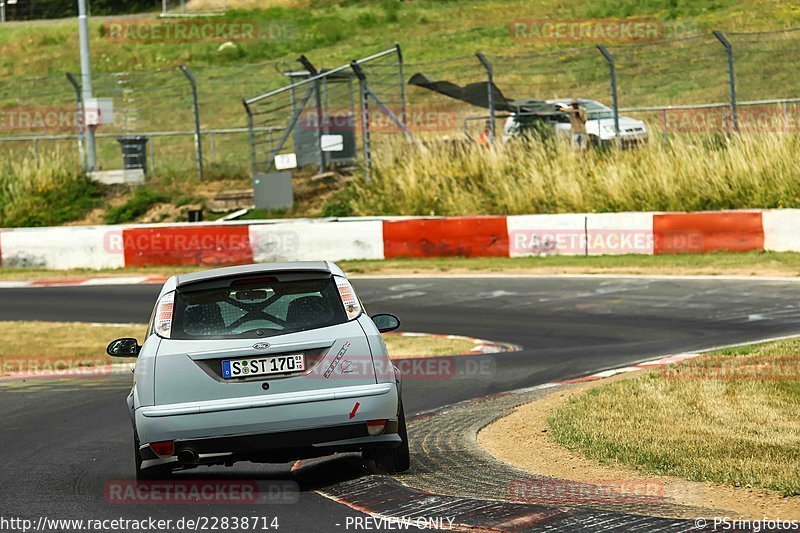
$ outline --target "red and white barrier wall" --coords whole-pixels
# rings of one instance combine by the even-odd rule
[[[56,269],[85,268],[93,269],[167,265],[204,265],[211,266],[288,260],[347,259],[378,259],[404,257],[514,257],[558,254],[575,255],[695,253],[714,251],[800,251],[800,209],[681,213],[609,213],[458,217],[400,217],[258,221],[214,223],[0,229],[0,265],[7,267],[26,267]]]

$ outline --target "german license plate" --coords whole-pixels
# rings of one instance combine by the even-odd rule
[[[289,354],[267,357],[250,359],[228,360],[222,361],[222,372],[223,378],[227,379],[296,372],[305,371],[305,363],[303,354]]]

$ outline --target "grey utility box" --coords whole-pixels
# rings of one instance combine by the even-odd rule
[[[255,207],[259,209],[287,209],[293,207],[293,199],[292,176],[291,172],[272,172],[270,173],[255,173],[253,179],[254,199]]]

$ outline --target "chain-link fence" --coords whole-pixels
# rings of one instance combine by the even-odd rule
[[[302,166],[314,165],[321,171],[330,165],[351,165],[357,162],[361,153],[368,174],[372,143],[379,143],[382,135],[400,132],[412,137],[405,124],[407,119],[403,62],[402,53],[399,46],[330,69],[320,69],[304,56],[299,57],[297,70],[288,70],[283,73],[290,81],[284,86],[248,99],[244,101],[251,137],[251,159],[254,174],[291,169]]]
[[[744,33],[710,33],[654,42],[585,45],[553,49],[539,46],[524,53],[510,54],[498,49],[422,63],[404,55],[399,46],[352,63],[333,68],[314,57],[246,65],[190,67],[187,72],[195,79],[196,98],[189,75],[177,68],[109,73],[96,71],[93,78],[94,95],[113,100],[113,122],[96,128],[98,169],[120,169],[123,164],[118,139],[128,136],[145,136],[151,170],[190,172],[203,167],[206,174],[240,175],[274,168],[275,156],[294,153],[298,164],[319,168],[369,161],[370,151],[391,140],[412,136],[425,143],[429,138],[480,141],[499,139],[510,113],[508,102],[582,98],[610,106],[607,128],[616,129],[616,121],[642,120],[653,135],[708,131],[725,134],[753,131],[796,132],[798,125],[800,28],[777,31]],[[53,149],[72,154],[77,164],[83,157],[79,86],[62,74],[38,78],[8,80],[0,85],[0,154],[14,154],[25,148],[44,158]],[[242,100],[251,99],[250,116],[242,110]]]
[[[198,156],[192,83],[180,68],[159,70],[106,73],[96,73],[93,77],[93,93],[100,98],[111,99],[113,115],[104,119],[112,121],[96,127],[97,169],[111,170],[124,168],[119,139],[132,136],[148,138],[148,168],[157,171],[185,171],[197,167]],[[0,83],[0,154],[10,155],[27,148],[40,158],[53,151],[75,154],[78,162],[83,151],[80,106],[80,78],[77,74],[70,77],[63,75],[14,80],[14,84]],[[242,113],[241,100],[267,87],[280,85],[283,81],[278,61],[234,67],[207,67],[187,69],[195,80],[203,166],[211,173],[245,174],[249,169],[249,134],[246,120]]]
[[[76,17],[78,13],[77,2],[73,0],[0,0],[0,24],[7,23],[48,19],[59,19]],[[89,13],[94,16],[125,15],[136,13],[153,12],[160,8],[162,0],[92,0]],[[195,0],[190,3],[214,2],[218,0]],[[181,0],[165,0],[169,3],[177,3]]]
[[[158,0],[160,4],[162,17],[174,17],[197,16],[220,14],[225,13],[228,7],[227,0]]]

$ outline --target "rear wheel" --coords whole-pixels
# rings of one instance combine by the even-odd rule
[[[153,467],[145,469],[142,468],[143,460],[141,456],[139,439],[134,428],[134,453],[136,480],[141,481],[163,480],[169,478],[171,474],[171,469],[167,467]]]
[[[403,406],[401,401],[398,414],[398,434],[402,440],[401,444],[397,447],[389,450],[380,450],[370,452],[367,457],[373,460],[375,464],[376,473],[386,473],[388,474],[408,471],[410,467],[410,455],[406,425]]]

